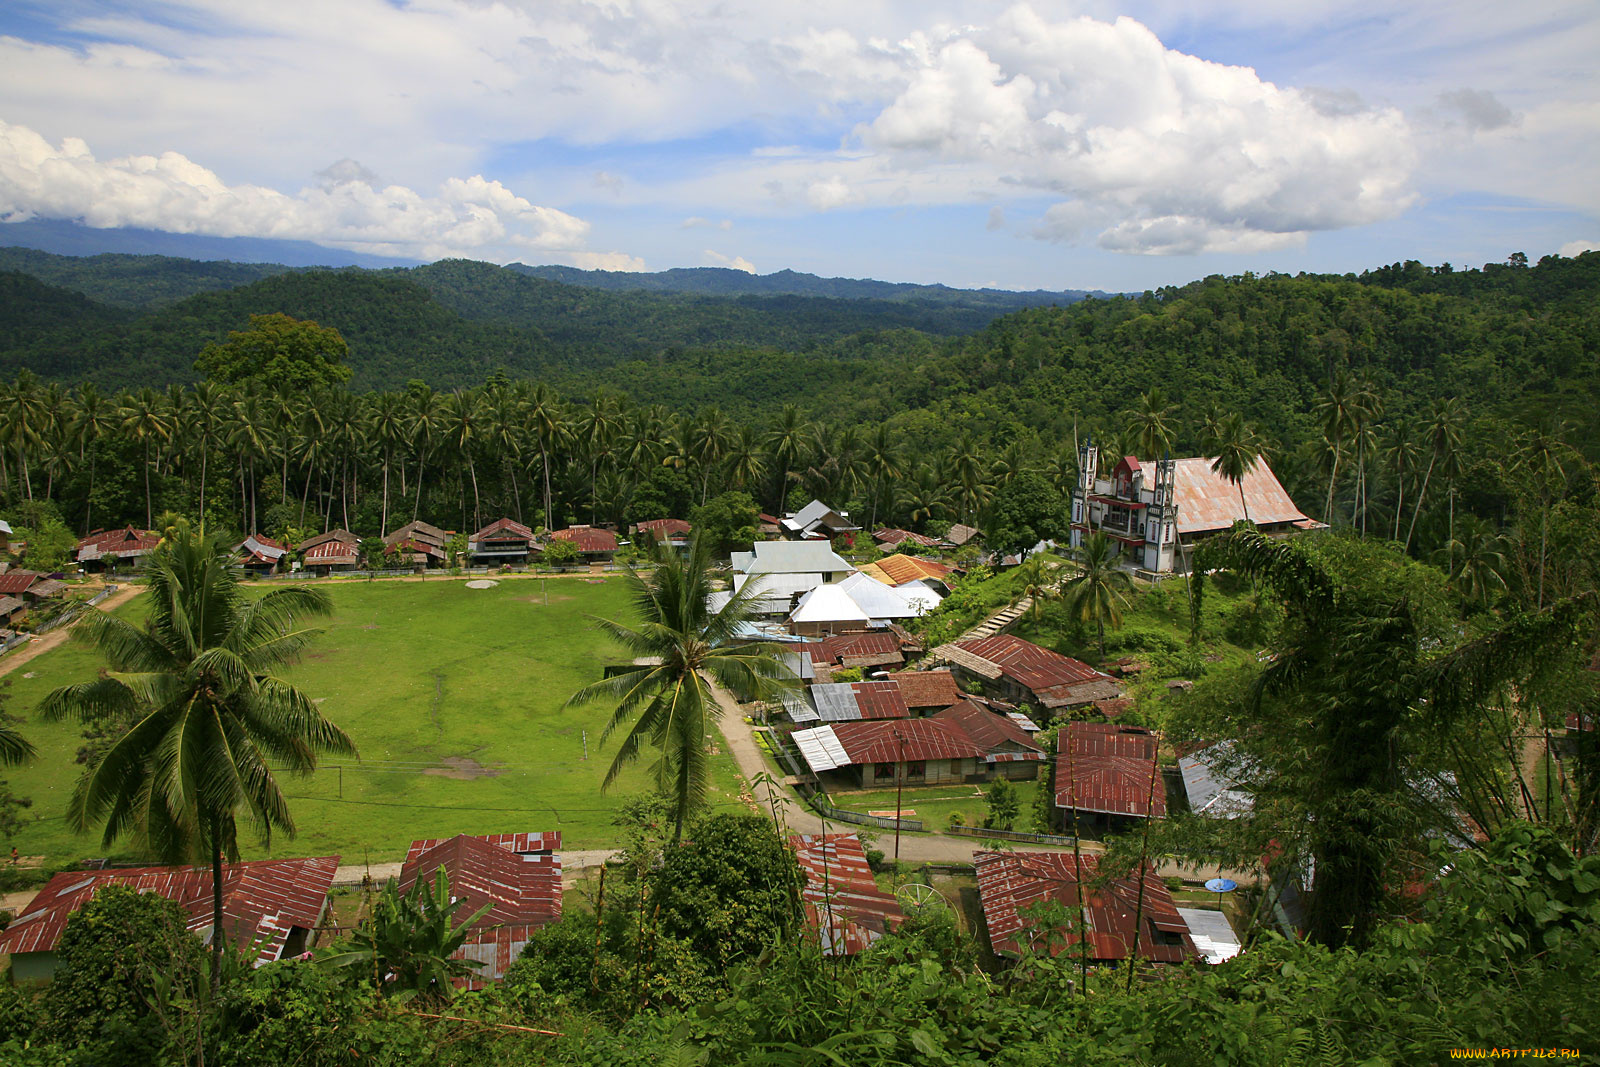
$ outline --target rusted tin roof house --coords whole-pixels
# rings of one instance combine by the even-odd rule
[[[77,544],[76,559],[86,570],[97,570],[106,568],[110,558],[114,557],[119,567],[125,566],[131,561],[135,564],[159,545],[161,538],[157,532],[140,530],[132,525],[121,529],[111,530],[96,530]]]
[[[892,785],[899,781],[915,785],[990,781],[997,777],[1020,779],[1035,777],[1045,755],[1027,733],[1005,717],[980,708],[975,712],[995,722],[979,722],[964,703],[923,719],[868,719],[841,721],[793,733],[792,738],[817,778],[840,789],[865,789]]]
[[[468,553],[473,562],[495,564],[525,562],[535,549],[533,532],[529,527],[508,518],[501,518],[480,529],[469,538]]]
[[[154,893],[178,903],[189,913],[188,929],[210,942],[213,898],[211,868],[197,867],[154,867],[96,871],[65,871],[55,875],[0,935],[0,953],[10,953],[15,978],[38,979],[52,975],[59,963],[55,950],[70,917],[104,887],[120,884],[141,893]],[[247,861],[224,866],[223,930],[242,949],[255,952],[257,966],[306,951],[326,912],[328,895],[338,864],[339,857]]]
[[[1018,704],[1026,703],[1046,711],[1082,706],[1123,695],[1119,684],[1108,675],[1074,659],[1008,634],[996,634],[940,647],[936,652],[963,675],[980,680],[986,688],[1002,699]]]
[[[905,918],[897,899],[877,886],[858,834],[852,833],[793,835],[789,838],[806,881],[802,893],[807,928],[818,937],[824,956],[847,956],[862,952]]]
[[[348,530],[338,529],[311,538],[301,543],[296,550],[301,554],[301,568],[326,574],[335,571],[353,570],[359,563],[359,538]]]
[[[630,535],[636,540],[642,542],[652,541],[676,548],[688,547],[692,532],[692,525],[687,520],[668,518],[648,520],[634,524],[630,528]]]
[[[552,539],[566,541],[573,544],[586,562],[602,562],[609,561],[618,549],[618,540],[615,533],[608,529],[586,525],[579,525],[556,531],[550,535]]]
[[[445,545],[449,535],[445,530],[419,520],[409,523],[387,534],[383,539],[388,553],[400,563],[433,567],[450,565]]]
[[[235,558],[245,571],[258,576],[270,575],[278,571],[283,557],[288,550],[286,546],[270,538],[257,534],[251,534],[234,547]]]
[[[1061,749],[1055,760],[1055,803],[1057,816],[1066,826],[1075,807],[1080,820],[1087,818],[1096,825],[1107,825],[1135,819],[1166,817],[1167,807],[1164,781],[1157,764],[1157,738],[1149,731],[1139,727],[1100,722],[1070,722],[1058,743]]]
[[[463,901],[459,916],[462,921],[487,905],[491,908],[474,926],[465,943],[451,958],[470,960],[481,965],[474,974],[457,982],[461,988],[475,989],[502,977],[537,929],[561,917],[562,891],[559,832],[477,835],[461,834],[451,838],[413,841],[400,871],[399,890],[408,893],[420,878],[431,884],[438,867],[444,867],[452,896]]]
[[[1136,952],[1141,960],[1174,965],[1200,956],[1167,886],[1151,867],[1100,882],[1099,855],[1074,856],[1069,852],[977,852],[974,857],[979,894],[992,947],[997,955],[1015,958],[1026,949],[1076,957],[1086,939],[1088,959],[1099,964],[1126,959]],[[1085,931],[1032,931],[1022,909],[1042,902],[1062,903],[1073,917],[1082,916]]]

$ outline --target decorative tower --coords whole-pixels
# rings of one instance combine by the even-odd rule
[[[1159,574],[1173,570],[1173,555],[1177,541],[1177,507],[1175,501],[1175,462],[1168,451],[1157,461],[1152,501],[1146,516],[1147,522],[1145,560],[1146,569]]]
[[[1078,548],[1082,543],[1086,529],[1092,525],[1089,498],[1094,489],[1098,468],[1098,450],[1090,433],[1079,448],[1078,465],[1078,484],[1072,507],[1071,545]]]

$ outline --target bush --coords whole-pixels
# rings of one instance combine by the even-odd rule
[[[664,866],[652,877],[652,890],[659,908],[659,929],[664,936],[687,941],[701,958],[717,971],[736,959],[756,957],[775,937],[784,937],[793,931],[798,918],[795,902],[801,875],[795,856],[765,817],[754,815],[715,815],[694,824],[684,845],[668,850]]]
[[[572,542],[561,539],[552,539],[544,545],[544,550],[542,554],[542,562],[552,566],[562,566],[569,565],[578,560],[580,553]]]

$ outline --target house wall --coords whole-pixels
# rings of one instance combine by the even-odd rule
[[[48,952],[34,952],[13,954],[10,958],[13,982],[33,982],[46,981],[52,978],[60,963],[59,957],[54,951]]]

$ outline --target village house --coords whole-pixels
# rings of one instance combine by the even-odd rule
[[[1055,760],[1055,813],[1063,829],[1072,826],[1074,808],[1079,829],[1124,829],[1138,819],[1166,817],[1167,801],[1164,780],[1157,763],[1157,738],[1149,731],[1139,727],[1099,722],[1070,722],[1057,740],[1060,751]]]
[[[1294,504],[1262,456],[1237,486],[1212,469],[1212,459],[1203,457],[1142,461],[1132,455],[1121,458],[1107,479],[1096,477],[1099,451],[1091,439],[1080,447],[1080,474],[1072,505],[1072,546],[1079,547],[1090,531],[1102,531],[1122,546],[1122,554],[1136,566],[1154,574],[1186,571],[1189,551],[1195,541],[1230,528],[1237,520],[1247,519],[1268,535],[1321,528],[1325,525],[1308,518]]]
[[[951,547],[949,543],[936,538],[897,528],[879,528],[873,532],[873,539],[882,549],[892,551],[907,543],[927,548]]]
[[[902,697],[913,716],[922,716],[949,707],[965,698],[952,672],[948,668],[924,671],[906,671],[891,673],[886,677],[899,685]]]
[[[383,538],[387,554],[397,564],[430,567],[444,567],[449,565],[446,546],[449,535],[447,531],[422,521],[413,521],[391,532]]]
[[[962,703],[923,719],[880,719],[838,722],[795,732],[792,737],[807,764],[825,788],[846,790],[879,788],[897,785],[931,785],[989,781],[999,777],[1019,779],[1034,778],[1045,757],[1043,751],[1013,721],[984,709],[970,709]],[[976,719],[974,710],[991,721]]]
[[[837,583],[818,586],[801,594],[790,617],[790,632],[803,636],[821,636],[844,633],[882,626],[892,621],[917,618],[935,609],[942,599],[939,593],[923,583],[912,583],[899,587],[886,585],[858,571]]]
[[[283,558],[288,550],[286,546],[274,540],[258,534],[251,534],[234,547],[234,558],[245,571],[255,577],[264,577],[278,572]]]
[[[805,926],[818,938],[823,956],[850,956],[864,951],[905,919],[897,898],[878,887],[859,837],[856,833],[798,834],[789,837],[805,881],[802,893]]]
[[[14,530],[6,520],[0,519],[0,552],[9,552],[14,551],[13,546],[13,540],[15,536]]]
[[[852,565],[834,552],[827,542],[772,541],[755,543],[750,552],[732,552],[733,581],[735,590],[742,589],[747,582],[760,577],[756,596],[751,599],[752,608],[757,614],[769,616],[786,616],[790,614],[799,595],[819,586],[840,581],[855,571]]]
[[[339,856],[311,858],[262,860],[225,864],[222,892],[223,930],[237,947],[252,954],[255,966],[298,955],[314,945],[316,932],[324,920]],[[10,953],[15,980],[48,979],[60,964],[55,950],[72,914],[89,902],[96,892],[110,885],[122,885],[140,893],[153,893],[178,903],[188,914],[187,929],[208,942],[211,936],[213,897],[212,874],[210,866],[129,868],[100,871],[64,871],[54,875],[0,935],[0,953]]]
[[[359,551],[360,539],[348,530],[338,529],[307,539],[297,547],[302,569],[324,576],[334,572],[354,570],[359,563]]]
[[[22,569],[9,568],[0,573],[0,595],[18,598],[24,605],[37,603],[43,600],[59,597],[67,591],[68,585],[41,572]]]
[[[525,563],[535,550],[534,533],[529,527],[508,518],[500,518],[480,529],[469,538],[468,555],[473,563],[481,565]]]
[[[819,682],[809,687],[810,704],[803,708],[790,709],[791,720],[798,724],[813,722],[829,723],[883,719],[903,719],[911,717],[911,713],[900,693],[898,684],[887,679],[850,682]]]
[[[104,570],[114,564],[117,569],[127,569],[136,565],[159,545],[161,538],[157,532],[140,530],[131,525],[122,529],[94,531],[78,543],[75,559],[87,571]]]
[[[451,958],[472,961],[480,965],[473,974],[456,982],[459,988],[476,989],[501,978],[518,958],[537,929],[560,919],[562,910],[561,837],[559,832],[477,835],[459,834],[452,838],[413,840],[400,872],[398,889],[408,894],[420,879],[431,888],[437,869],[444,867],[452,898],[463,902],[459,913],[464,919],[488,905],[489,910],[475,922],[464,944]]]
[[[1189,753],[1179,758],[1178,765],[1190,810],[1195,814],[1210,817],[1233,818],[1248,814],[1253,806],[1253,796],[1247,791],[1239,789],[1234,775],[1245,768],[1238,767],[1231,742],[1224,741]],[[1235,767],[1231,774],[1229,766]]]
[[[978,681],[988,693],[1017,705],[1025,704],[1052,713],[1122,696],[1120,685],[1108,675],[1081,662],[1011,635],[1003,633],[941,646],[935,654],[950,663],[961,677]]]
[[[975,527],[958,523],[950,526],[945,535],[945,540],[950,544],[958,548],[964,546],[975,539],[981,537],[981,531]]]
[[[1077,957],[1081,952],[1094,964],[1126,960],[1136,952],[1140,959],[1158,964],[1177,964],[1199,958],[1198,950],[1168,888],[1151,866],[1099,884],[1101,856],[1090,853],[1077,858],[1070,852],[983,852],[974,854],[979,896],[992,947],[997,956],[1015,959],[1026,952]],[[1070,916],[1084,924],[1085,929],[1040,930],[1022,913],[1028,906],[1047,902],[1062,904]]]
[[[584,562],[599,563],[609,562],[614,556],[618,548],[618,540],[613,530],[586,525],[577,525],[553,532],[549,536],[554,540],[567,541],[575,546]]]
[[[781,531],[785,537],[795,540],[829,540],[844,535],[852,535],[860,530],[858,526],[851,524],[847,514],[836,511],[819,500],[813,500],[799,511],[786,516],[779,524]]]
[[[677,549],[687,548],[690,542],[693,526],[686,520],[668,518],[649,520],[634,524],[630,528],[630,536],[642,545],[653,542]]]
[[[888,586],[903,588],[914,583],[930,586],[936,584],[943,594],[948,594],[948,579],[954,568],[940,561],[901,554],[894,554],[861,566],[860,572]]]

